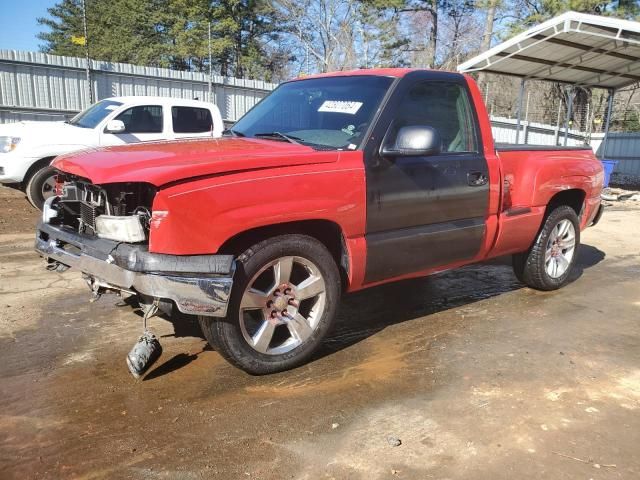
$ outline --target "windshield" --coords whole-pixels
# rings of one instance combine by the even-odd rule
[[[95,128],[105,117],[122,104],[123,103],[111,100],[103,100],[91,106],[78,114],[68,122],[69,124],[84,128]]]
[[[281,85],[240,119],[231,129],[231,133],[241,136],[266,138],[281,141],[292,140],[321,149],[348,149],[353,150],[359,147],[376,111],[394,79],[378,76],[345,76],[318,78],[290,82]]]

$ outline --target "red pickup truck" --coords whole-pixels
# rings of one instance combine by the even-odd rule
[[[426,275],[510,253],[517,278],[534,289],[551,290],[566,285],[575,261],[581,230],[599,221],[604,170],[589,148],[535,147],[524,145],[496,147],[481,94],[471,77],[447,72],[405,69],[372,69],[312,76],[283,83],[235,124],[221,139],[176,141],[95,149],[59,157],[52,164],[58,170],[56,195],[46,202],[35,245],[52,269],[79,268],[97,296],[107,290],[137,295],[142,305],[173,305],[182,313],[198,315],[206,339],[230,362],[252,374],[272,373],[300,365],[317,349],[332,325],[340,295],[387,282]]]

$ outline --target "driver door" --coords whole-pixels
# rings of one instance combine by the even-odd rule
[[[125,131],[120,133],[111,133],[105,130],[101,134],[101,145],[108,146],[166,139],[167,137],[164,133],[164,128],[163,107],[159,105],[141,105],[128,108],[114,118],[116,120],[121,120],[125,126]]]
[[[367,264],[365,282],[370,283],[471,259],[479,252],[485,236],[485,222],[489,198],[488,167],[481,148],[477,119],[464,77],[454,74],[447,76],[440,73],[436,76],[429,72],[415,72],[404,77],[392,95],[365,149],[367,185]],[[381,154],[381,146],[394,141],[399,128],[412,125],[433,127],[443,141],[441,151],[427,156],[393,156]]]

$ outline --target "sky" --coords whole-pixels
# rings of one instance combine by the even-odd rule
[[[0,16],[0,49],[21,50],[37,51],[40,42],[35,36],[43,29],[35,22],[38,17],[46,16],[47,8],[53,6],[57,0],[0,0],[0,10],[2,13]]]

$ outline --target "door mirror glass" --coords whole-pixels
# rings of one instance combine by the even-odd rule
[[[442,144],[441,138],[437,130],[431,127],[427,126],[414,125],[401,127],[397,132],[395,139],[386,142],[381,152],[383,156],[421,156],[434,155],[441,152]]]
[[[105,131],[107,133],[114,133],[112,134],[123,133],[125,130],[125,126],[124,122],[120,120],[114,119],[115,120],[110,120],[107,124]]]

